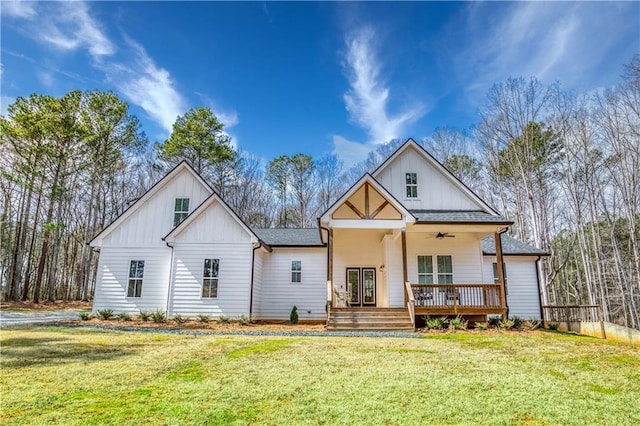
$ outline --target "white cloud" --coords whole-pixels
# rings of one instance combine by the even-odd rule
[[[35,3],[30,1],[3,1],[0,10],[1,14],[5,16],[10,17],[28,19],[35,17],[37,14],[35,10]]]
[[[625,18],[638,13],[637,3],[547,2],[515,2],[511,3],[468,3],[461,17],[451,23],[449,30],[451,39],[461,43],[466,47],[456,52],[453,66],[467,86],[467,90],[474,96],[484,95],[493,84],[512,76],[534,77],[547,82],[558,80],[570,87],[588,89],[603,76],[601,67],[613,60],[617,61],[615,68],[628,61],[633,53],[633,48],[627,41],[638,37],[637,20]],[[612,22],[616,27],[614,32],[611,27]],[[443,47],[451,43],[444,42]]]
[[[374,45],[374,30],[369,27],[364,27],[346,36],[345,71],[351,88],[344,96],[345,105],[350,115],[351,120],[366,131],[372,143],[384,143],[392,139],[404,136],[406,126],[414,122],[423,116],[425,112],[424,106],[419,103],[407,105],[400,111],[394,114],[388,113],[388,107],[390,96],[390,88],[385,84],[384,79],[380,76],[382,68],[377,56]]]
[[[125,37],[125,39],[132,56],[121,62],[111,63],[100,66],[105,72],[109,82],[115,85],[120,93],[129,101],[143,108],[153,120],[160,124],[169,133],[177,116],[184,113],[186,109],[186,102],[176,89],[174,81],[167,70],[156,65],[141,45],[130,39]]]
[[[375,149],[375,144],[371,143],[361,143],[347,140],[347,139],[339,135],[333,135],[332,138],[334,146],[334,150],[333,153],[343,162],[343,166],[345,170],[353,166],[367,158],[368,154]]]

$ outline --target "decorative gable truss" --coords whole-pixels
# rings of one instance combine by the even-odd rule
[[[359,226],[365,226],[363,221],[376,223],[370,223],[370,227],[384,226],[401,227],[408,222],[413,222],[415,219],[411,213],[369,174],[367,173],[355,184],[322,215],[320,222],[324,224],[329,224],[333,227],[341,227],[353,225],[353,221],[359,222]]]

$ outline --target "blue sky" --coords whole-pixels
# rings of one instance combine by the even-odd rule
[[[536,77],[547,84],[559,80],[565,89],[588,92],[618,83],[623,67],[640,49],[640,2],[489,2],[485,3],[421,2],[402,3],[282,2],[95,2],[52,3],[2,1],[1,7],[1,86],[2,114],[16,97],[37,93],[60,96],[71,90],[112,90],[129,103],[152,142],[166,139],[176,116],[195,106],[209,106],[225,124],[238,147],[268,160],[278,155],[305,152],[317,157],[336,151],[348,166],[361,159],[374,145],[394,138],[429,137],[437,127],[453,126],[464,130],[475,124],[489,87],[511,76]]]

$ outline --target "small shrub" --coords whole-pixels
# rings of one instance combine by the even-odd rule
[[[154,323],[162,323],[166,322],[166,314],[164,311],[160,311],[158,310],[151,315],[151,317]]]
[[[220,315],[217,320],[217,323],[220,324],[227,324],[231,323],[231,318],[227,316],[224,315]]]
[[[501,317],[497,316],[493,316],[488,318],[488,325],[491,326],[499,328],[502,320]]]
[[[299,320],[299,318],[297,310],[297,306],[294,305],[291,311],[290,316],[290,322],[293,324],[297,324]]]
[[[114,313],[113,310],[109,309],[104,309],[97,312],[98,317],[103,320],[108,320],[113,317]]]
[[[560,325],[556,322],[550,322],[552,323],[548,323],[548,328],[551,330],[558,330],[559,326]]]
[[[475,329],[478,330],[487,330],[489,325],[487,322],[476,322],[474,326]]]
[[[130,314],[124,312],[117,315],[118,319],[122,321],[131,321],[131,317]]]
[[[84,321],[88,321],[89,320],[93,317],[91,313],[85,312],[83,312],[79,314],[80,319]]]
[[[541,321],[539,320],[524,320],[521,327],[524,331],[532,331],[538,329],[541,325]]]
[[[433,318],[427,317],[425,320],[425,324],[426,328],[431,330],[442,329],[445,327],[447,321],[445,317],[441,317]]]
[[[449,330],[466,330],[468,325],[468,321],[464,320],[462,317],[458,316],[457,317],[450,320],[449,321]]]
[[[150,320],[152,315],[152,314],[148,312],[142,311],[141,311],[138,316],[139,319],[145,322]]]
[[[504,330],[510,330],[514,328],[515,321],[512,319],[506,319],[508,320],[504,320],[500,321],[499,326],[498,324],[499,329]]]
[[[518,317],[514,317],[512,318],[513,324],[513,328],[516,329],[521,329],[523,325],[524,321],[522,318]]]
[[[185,317],[184,317],[178,314],[175,314],[172,320],[178,324],[183,324],[187,322],[189,318]]]
[[[241,315],[238,319],[238,323],[243,326],[245,326],[250,325],[252,321],[250,316],[248,315]]]
[[[203,323],[207,323],[210,321],[210,317],[208,315],[200,314],[197,317],[199,322]]]

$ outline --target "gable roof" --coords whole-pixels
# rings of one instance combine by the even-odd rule
[[[186,160],[183,160],[159,180],[123,212],[88,242],[91,247],[95,246],[94,243],[105,238],[115,230],[121,224],[136,211],[146,202],[170,182],[175,177],[185,170],[192,174],[210,193],[214,192],[213,188],[198,174]]]
[[[318,228],[258,228],[253,230],[263,242],[273,247],[321,247],[325,246],[320,239],[320,234]]]
[[[509,225],[513,224],[513,222],[500,215],[492,215],[483,211],[429,210],[409,210],[416,218],[416,223],[430,224],[447,223],[467,224],[486,223]]]
[[[171,242],[192,223],[215,202],[218,202],[228,214],[232,216],[249,235],[258,241],[262,241],[256,234],[235,212],[214,190],[209,197],[208,197],[197,207],[180,223],[176,226],[166,235],[161,240]]]
[[[396,149],[397,150],[373,171],[372,175],[374,178],[380,174],[386,167],[410,147],[415,149],[418,154],[422,156],[425,160],[444,176],[454,185],[480,206],[484,208],[489,213],[495,215],[500,215],[497,211],[481,198],[467,186],[424,148],[411,138],[408,138],[406,142]]]
[[[501,234],[501,238],[503,255],[518,255],[522,256],[524,255],[547,256],[550,254],[543,250],[530,245],[505,234]],[[496,255],[495,244],[495,240],[493,235],[482,240],[482,249],[484,255]]]
[[[411,223],[415,219],[411,212],[387,190],[369,173],[366,173],[355,183],[339,198],[321,215],[320,219],[326,219],[327,215],[330,219],[331,214],[346,201],[366,182],[372,185],[374,189],[378,191],[392,205],[407,218],[410,218]]]

